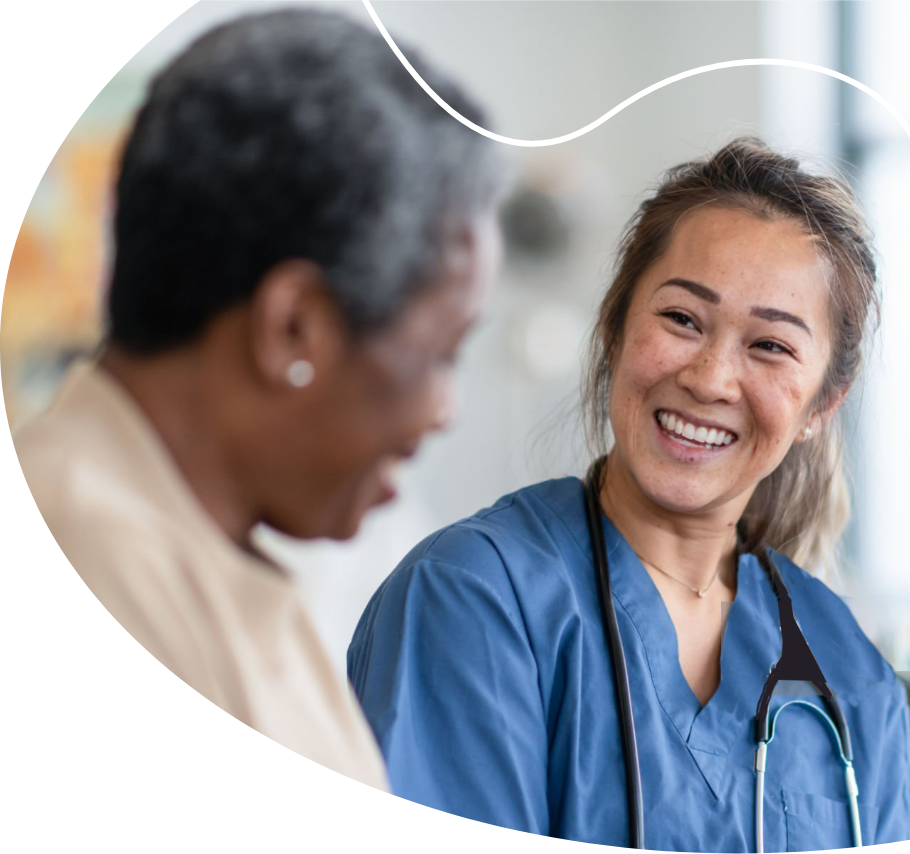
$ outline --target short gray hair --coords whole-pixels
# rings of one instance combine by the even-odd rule
[[[110,340],[135,353],[151,353],[181,345],[197,337],[214,316],[251,296],[266,269],[287,258],[307,258],[320,266],[342,314],[355,334],[390,322],[413,292],[431,283],[449,225],[489,206],[498,188],[501,170],[494,144],[452,118],[421,89],[378,33],[334,12],[298,8],[240,18],[212,30],[193,43],[155,78],[125,145],[117,188],[116,249],[108,306]],[[486,117],[457,87],[408,48],[407,53],[418,74],[454,109],[482,126]]]

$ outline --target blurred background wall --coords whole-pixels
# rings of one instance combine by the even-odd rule
[[[622,226],[663,170],[745,133],[761,135],[777,147],[807,154],[822,167],[842,170],[859,192],[878,236],[885,319],[866,376],[849,409],[848,452],[854,484],[855,515],[844,542],[843,570],[827,582],[846,596],[869,634],[898,670],[910,670],[910,574],[901,530],[909,509],[904,487],[910,477],[910,445],[903,439],[910,360],[910,254],[904,198],[910,186],[910,140],[882,106],[849,85],[804,69],[753,67],[710,72],[670,85],[635,103],[593,132],[559,147],[510,150],[519,180],[504,213],[508,255],[488,318],[467,346],[462,365],[460,420],[450,433],[430,439],[403,479],[402,499],[373,514],[354,543],[293,543],[263,530],[262,543],[297,570],[333,660],[342,671],[347,641],[369,596],[402,556],[424,535],[531,481],[584,471],[588,458],[581,439],[577,407],[580,355]],[[904,42],[910,30],[910,4],[883,2],[660,2],[375,2],[374,7],[393,36],[420,49],[479,96],[495,119],[494,130],[511,137],[546,138],[576,130],[651,83],[698,66],[735,58],[774,57],[819,64],[861,80],[910,118],[910,60]],[[4,399],[13,429],[47,403],[69,361],[92,350],[98,340],[100,303],[111,249],[106,228],[117,147],[152,73],[195,36],[219,21],[283,3],[205,2],[194,5],[140,51],[97,96],[62,145],[37,189],[16,244],[4,296],[0,342]],[[373,25],[360,2],[335,2],[326,5]]]

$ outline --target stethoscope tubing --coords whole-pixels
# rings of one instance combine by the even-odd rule
[[[605,540],[601,518],[599,491],[603,461],[599,460],[594,464],[588,474],[588,487],[585,491],[586,497],[586,512],[595,562],[598,571],[597,588],[605,639],[612,663],[626,770],[626,783],[629,817],[630,849],[645,849],[644,811],[639,756],[627,664],[614,605]]]
[[[601,516],[600,491],[605,457],[594,462],[589,470],[585,485],[585,508],[595,566],[598,595],[606,644],[611,658],[620,723],[626,772],[626,782],[629,817],[630,848],[641,849],[645,847],[644,809],[639,756],[627,664],[614,605],[608,558]],[[768,702],[777,680],[773,672],[763,690],[756,721],[757,743],[754,768],[756,777],[755,802],[755,836],[757,852],[764,852],[764,796],[767,749],[773,739],[776,721],[783,709],[794,704],[805,705],[823,717],[834,733],[840,758],[845,767],[845,777],[854,847],[862,847],[862,836],[858,805],[858,791],[853,764],[852,746],[849,728],[836,697],[824,681],[816,682],[831,713],[812,703],[798,700],[791,701],[778,708],[772,718],[768,721]],[[776,565],[766,551],[758,556],[779,601],[783,595],[789,600],[789,593]]]
[[[803,706],[821,717],[830,730],[835,740],[839,756],[844,768],[844,777],[849,809],[853,847],[863,847],[861,824],[858,803],[858,791],[849,743],[843,736],[841,726],[824,709],[813,703],[797,699],[788,701],[779,707],[771,718],[769,738],[758,743],[755,759],[756,784],[755,793],[755,818],[756,852],[760,854],[764,853],[763,819],[764,783],[768,749],[774,738],[778,718],[786,708],[796,705]],[[840,713],[840,720],[845,728],[846,722]],[[834,704],[838,704],[835,697]]]

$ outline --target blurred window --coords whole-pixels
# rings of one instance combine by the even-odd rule
[[[843,159],[856,166],[856,187],[873,228],[879,257],[883,313],[879,337],[867,363],[865,384],[857,404],[857,428],[852,444],[855,471],[853,552],[858,559],[857,577],[871,598],[862,609],[868,612],[867,629],[897,670],[910,671],[910,567],[907,560],[908,486],[910,479],[910,442],[906,441],[910,417],[910,273],[910,246],[907,239],[907,191],[910,187],[910,140],[898,123],[876,100],[851,87],[844,87],[841,118]],[[910,117],[910,56],[905,44],[910,28],[910,4],[890,2],[839,4],[843,72],[873,87],[906,118]]]

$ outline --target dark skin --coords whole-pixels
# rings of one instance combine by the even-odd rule
[[[355,534],[366,511],[394,496],[390,474],[397,463],[413,455],[425,433],[446,427],[451,413],[453,366],[460,345],[482,310],[498,255],[498,233],[491,213],[453,231],[434,279],[414,294],[389,324],[365,336],[353,336],[339,312],[318,266],[296,259],[277,265],[264,276],[250,300],[217,316],[192,344],[152,357],[137,357],[110,346],[104,351],[99,363],[124,386],[154,426],[198,500],[223,532],[240,547],[249,550],[249,534],[262,521],[293,537],[347,539]],[[303,358],[312,364],[315,378],[303,389],[288,382],[288,365]]]

